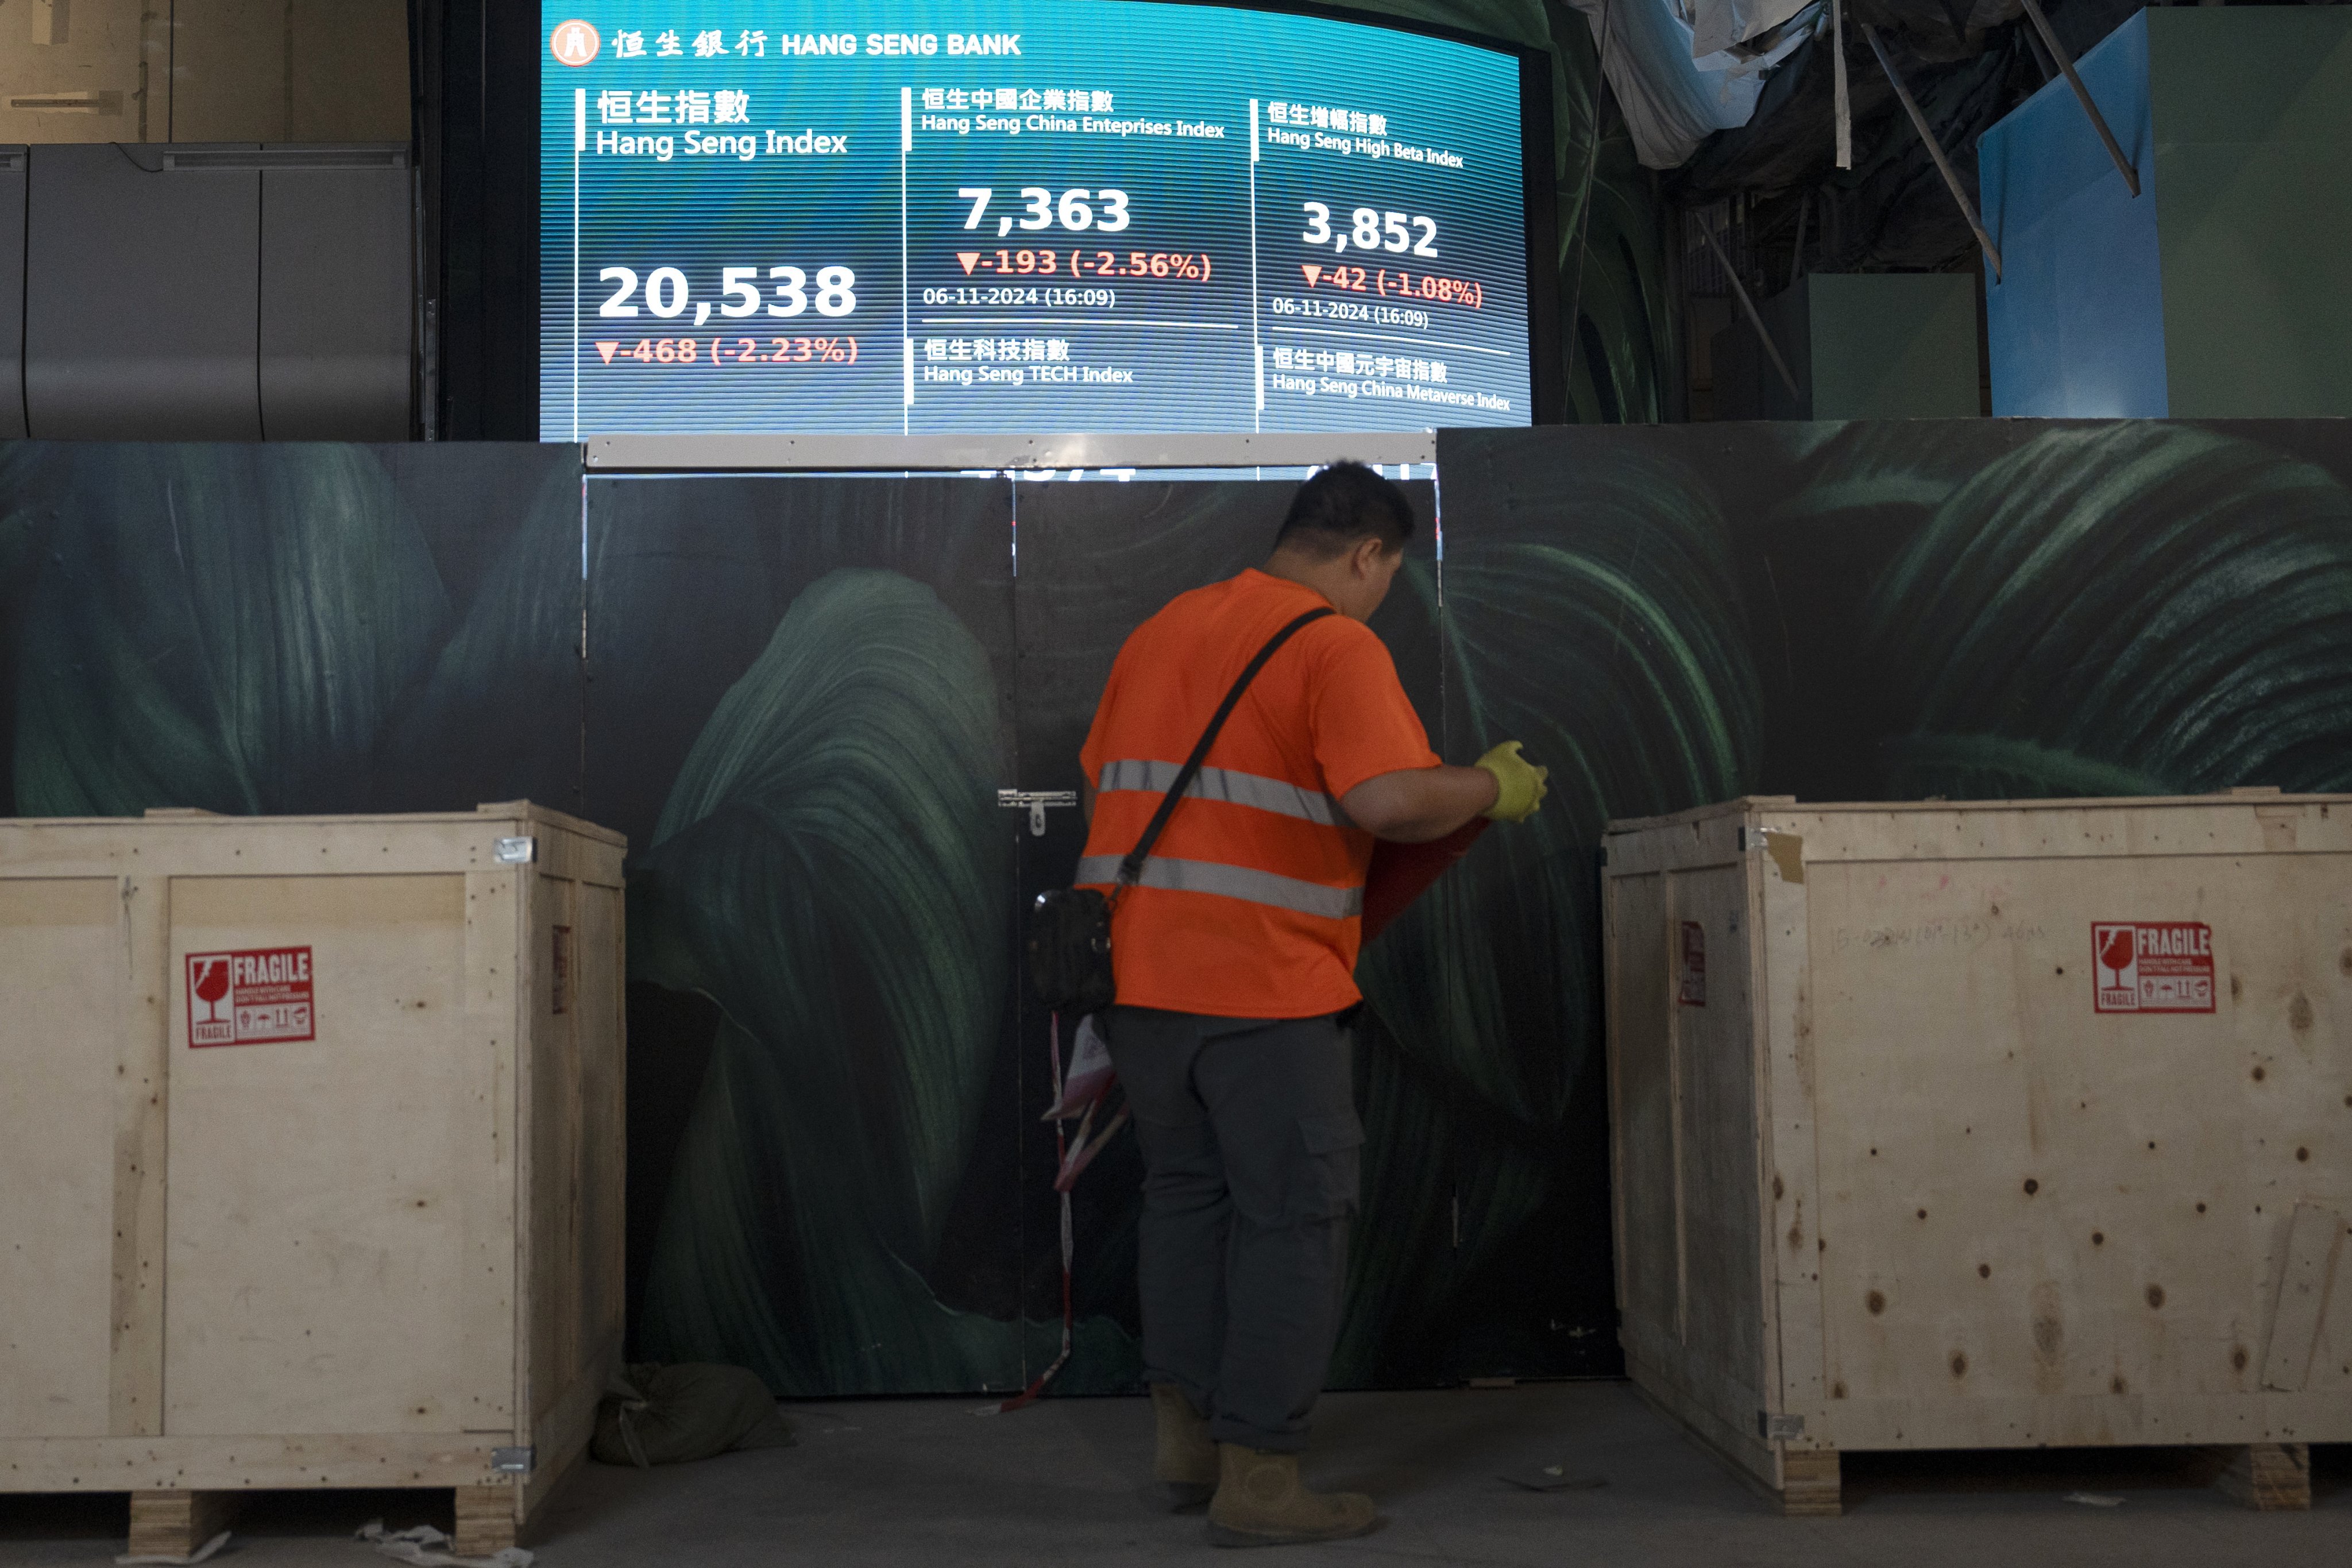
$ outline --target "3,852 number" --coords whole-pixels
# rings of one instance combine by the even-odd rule
[[[829,266],[817,270],[813,291],[807,273],[794,266],[775,266],[765,268],[774,299],[764,301],[757,279],[761,269],[753,267],[726,267],[721,273],[719,314],[732,318],[750,317],[764,308],[770,317],[787,318],[803,313],[813,305],[820,316],[845,317],[856,309],[855,272],[845,266]],[[676,267],[656,268],[643,281],[644,307],[656,316],[667,319],[680,316],[693,302],[687,275]],[[617,286],[598,310],[603,317],[636,317],[640,310],[634,300],[639,290],[639,273],[623,265],[602,268],[600,281]],[[708,321],[712,310],[709,300],[700,301],[695,317],[698,325]]]
[[[1324,203],[1309,201],[1301,204],[1308,218],[1308,227],[1300,237],[1305,244],[1331,247],[1337,254],[1353,248],[1365,251],[1377,250],[1428,257],[1437,257],[1435,221],[1428,216],[1362,207],[1352,210],[1349,230],[1335,232],[1331,223],[1331,209]],[[1417,237],[1409,230],[1418,230]]]

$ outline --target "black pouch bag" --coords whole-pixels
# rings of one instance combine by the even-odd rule
[[[1123,858],[1109,896],[1084,887],[1039,894],[1026,920],[1025,943],[1032,987],[1038,998],[1055,1013],[1076,1017],[1101,1011],[1115,1002],[1111,946],[1111,919],[1118,896],[1140,879],[1144,861],[1175,808],[1192,784],[1217,734],[1258,672],[1294,634],[1312,622],[1339,613],[1328,606],[1307,612],[1278,629],[1237,677],[1133,848]]]
[[[1110,1006],[1114,997],[1110,949],[1110,900],[1094,889],[1070,889],[1040,893],[1028,918],[1025,940],[1031,984],[1035,994],[1055,1012],[1079,1017]]]

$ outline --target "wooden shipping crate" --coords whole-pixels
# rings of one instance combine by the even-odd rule
[[[0,820],[0,1491],[106,1489],[133,1492],[134,1546],[153,1550],[207,1530],[228,1494],[246,1489],[405,1486],[455,1489],[462,1551],[500,1546],[583,1449],[621,1342],[623,1249],[623,838],[610,831],[519,801],[457,815],[253,818],[158,811],[142,819]]]
[[[1610,827],[1602,875],[1620,1333],[1632,1377],[1651,1398],[1796,1512],[1836,1512],[1841,1451],[2124,1445],[2227,1445],[2237,1450],[2223,1484],[2263,1505],[2307,1503],[2307,1444],[2352,1441],[2352,798],[2247,791],[2200,798],[1823,805],[1761,798]]]

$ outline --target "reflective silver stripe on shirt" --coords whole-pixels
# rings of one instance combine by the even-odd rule
[[[1233,770],[1202,767],[1186,796],[1242,805],[1327,826],[1352,826],[1337,802],[1329,795],[1272,778]],[[1163,795],[1174,784],[1181,764],[1160,761],[1129,760],[1106,763],[1101,772],[1100,792],[1139,791]]]
[[[1139,886],[1218,895],[1337,921],[1360,916],[1363,900],[1362,888],[1337,888],[1244,867],[1215,862],[1168,858],[1156,856],[1145,859]],[[1080,885],[1114,883],[1122,856],[1092,856],[1079,860],[1076,882]]]

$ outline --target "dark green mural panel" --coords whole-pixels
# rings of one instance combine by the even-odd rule
[[[1045,1100],[1048,1025],[1023,1001],[1013,937],[1021,900],[1068,877],[1080,827],[1063,811],[1036,837],[996,791],[1075,788],[1076,745],[1118,642],[1171,595],[1262,559],[1288,497],[1283,486],[729,478],[583,481],[571,447],[0,446],[0,782],[14,814],[445,809],[530,795],[630,835],[631,1284],[637,1354],[741,1362],[793,1394],[1010,1390],[1037,1374],[1060,1348],[1061,1260]],[[1412,486],[1416,505],[1442,511],[1376,622],[1440,751],[1459,762],[1507,737],[1552,768],[1552,798],[1533,824],[1496,833],[1364,955],[1359,1089],[1371,1156],[1336,1383],[1374,1386],[1614,1367],[1595,858],[1603,824],[1754,792],[1843,800],[2352,787],[2352,435],[2340,423],[2121,424],[1958,421],[1478,432],[1441,437],[1442,487]],[[1087,1174],[1074,1203],[1076,1352],[1057,1390],[1111,1390],[1135,1379],[1134,1152],[1120,1142]]]

